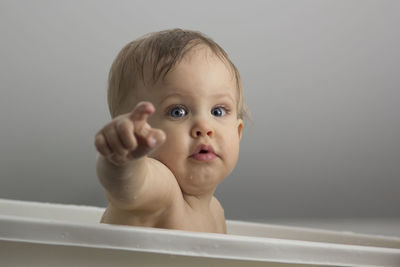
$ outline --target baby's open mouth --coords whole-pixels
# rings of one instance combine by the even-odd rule
[[[191,158],[200,161],[210,161],[216,158],[217,156],[212,147],[213,146],[202,144],[197,147],[197,148],[194,152],[190,157]]]

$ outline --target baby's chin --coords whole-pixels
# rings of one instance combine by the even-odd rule
[[[180,165],[175,161],[167,160],[156,153],[154,153],[147,156],[160,162],[169,169],[174,176],[178,183],[182,191],[182,192],[193,195],[206,194],[204,193],[214,192],[217,186],[229,175],[232,170],[224,166],[217,162],[208,164],[206,163],[194,164],[190,164],[189,165],[187,161]]]
[[[213,193],[218,185],[222,182],[225,178],[214,176],[209,177],[201,176],[194,174],[189,174],[189,175],[182,177],[175,175],[175,177],[183,193],[185,193],[191,195],[200,195]]]

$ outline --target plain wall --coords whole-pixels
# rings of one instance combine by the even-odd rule
[[[105,206],[106,200],[95,173],[94,135],[110,119],[106,102],[106,83],[109,68],[118,51],[128,42],[148,32],[178,27],[202,31],[224,47],[242,74],[246,100],[253,116],[253,124],[248,123],[243,137],[239,162],[234,172],[218,187],[217,194],[229,219],[262,220],[271,218],[328,217],[400,217],[400,11],[400,1],[375,0],[293,1],[281,0],[265,1],[8,1],[2,0],[0,7],[0,198]]]

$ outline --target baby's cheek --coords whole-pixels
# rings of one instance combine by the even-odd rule
[[[184,145],[182,141],[179,143],[177,139],[172,136],[167,134],[167,138],[164,144],[163,144],[158,148],[151,153],[151,156],[156,159],[164,163],[165,164],[172,161],[176,161],[182,158],[183,154],[183,149]]]
[[[230,138],[224,143],[225,145],[226,153],[228,156],[228,163],[231,165],[236,165],[238,159],[239,153],[239,143],[238,138],[236,138],[232,137],[234,138]]]

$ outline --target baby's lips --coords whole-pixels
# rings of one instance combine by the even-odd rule
[[[217,155],[216,155],[213,148],[209,145],[202,144],[198,146],[194,152],[190,157],[191,158],[200,162],[208,162],[213,160],[219,156]]]
[[[199,153],[195,154],[192,156],[190,157],[196,160],[205,162],[207,161],[211,161],[215,159],[217,157],[216,154],[208,152],[209,153]]]
[[[193,156],[200,153],[202,151],[208,151],[206,152],[215,154],[215,152],[212,146],[210,145],[203,144],[199,145],[196,149],[191,155],[192,156]]]

